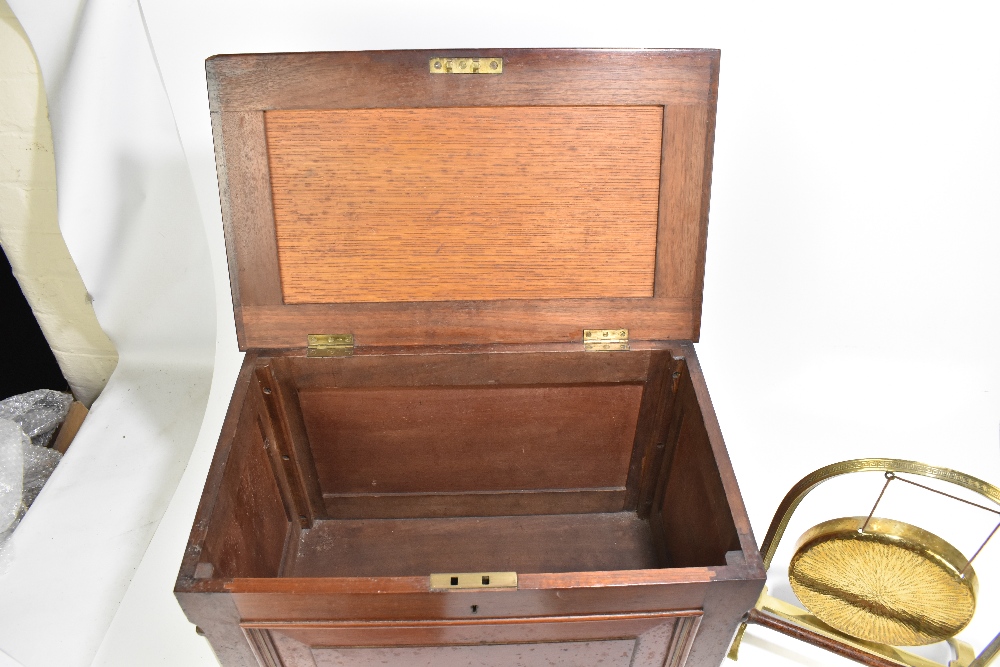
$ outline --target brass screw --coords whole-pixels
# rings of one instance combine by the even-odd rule
[[[494,60],[495,61],[491,61],[490,66],[491,69],[496,70],[498,67],[498,63]]]

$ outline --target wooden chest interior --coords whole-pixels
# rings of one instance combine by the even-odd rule
[[[225,665],[466,665],[551,664],[678,665],[718,665],[731,634],[763,585],[763,570],[692,344],[699,329],[718,62],[716,51],[499,51],[222,55],[208,61],[209,89],[238,340],[247,352],[178,579],[176,595]],[[629,338],[595,352],[582,343],[585,329],[621,330]],[[310,347],[313,333],[353,342],[335,351]],[[456,582],[474,575],[481,586],[432,586],[431,574]]]
[[[338,359],[258,356],[228,457],[237,467],[222,478],[200,558],[216,577],[371,577],[424,576],[438,572],[584,572],[726,565],[726,553],[742,548],[727,503],[686,361],[668,348],[621,354],[570,352],[493,352],[367,355]]]

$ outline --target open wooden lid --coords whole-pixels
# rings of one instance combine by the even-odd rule
[[[699,331],[719,59],[717,50],[471,50],[217,55],[207,61],[210,102],[237,331],[241,348],[304,348],[308,334],[353,334],[357,345],[386,345],[580,342],[584,329],[628,328],[632,340],[697,339]]]

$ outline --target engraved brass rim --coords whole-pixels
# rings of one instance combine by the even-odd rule
[[[970,622],[975,611],[978,581],[974,571],[960,552],[940,537],[913,525],[888,519],[871,518],[862,533],[867,517],[847,517],[824,522],[808,530],[799,540],[789,566],[789,582],[798,599],[817,617],[835,629],[860,639],[898,646],[910,646],[931,644],[954,636]]]

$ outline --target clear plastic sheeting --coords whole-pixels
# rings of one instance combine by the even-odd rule
[[[72,400],[70,394],[49,390],[36,390],[0,401],[0,574],[5,573],[14,557],[9,538],[60,460],[61,454],[47,446],[56,430],[65,418]]]
[[[6,419],[16,422],[34,445],[45,447],[49,445],[55,431],[65,418],[73,399],[70,394],[54,390],[40,389],[0,400],[0,419]]]
[[[23,449],[30,445],[30,441],[24,434],[18,424],[8,419],[0,418],[0,573],[5,572],[12,558],[7,540],[23,513],[22,491],[23,487]]]

